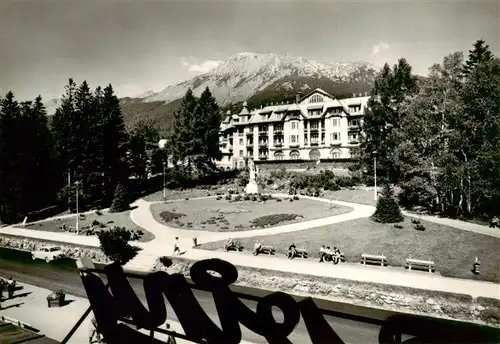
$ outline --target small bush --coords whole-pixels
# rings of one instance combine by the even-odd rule
[[[258,227],[273,226],[282,222],[294,220],[299,217],[302,218],[303,216],[295,214],[272,214],[274,215],[269,215],[260,217],[250,221],[253,226]]]
[[[400,224],[394,224],[394,227],[400,229],[402,229],[404,227]]]
[[[282,202],[282,199],[278,198],[276,198],[276,202]]]
[[[91,224],[93,226],[99,226],[101,223],[97,220],[94,219]]]
[[[244,200],[247,201],[251,200],[251,196],[247,194],[246,193],[243,197]]]
[[[420,223],[416,224],[414,228],[417,230],[421,231],[425,231],[426,227],[422,224],[419,222]]]
[[[231,201],[232,199],[231,193],[230,193],[225,196],[225,200]]]
[[[113,199],[113,201],[110,208],[110,212],[114,213],[115,212],[121,212],[129,209],[129,203],[130,205],[129,199],[128,192],[123,184],[119,183],[116,187]]]
[[[105,231],[101,231],[97,233],[98,238],[100,242],[100,247],[107,258],[121,265],[125,265],[129,261],[133,259],[142,248],[130,245],[128,242],[132,240],[132,233],[123,227],[114,227],[114,229]]]
[[[293,198],[293,200],[299,200],[299,196],[298,195],[294,195]]]
[[[98,210],[96,210],[95,213],[99,216],[101,216],[102,215],[102,211]]]
[[[185,201],[188,201],[190,199],[187,197],[186,196]]]
[[[166,211],[164,211],[159,214],[161,219],[165,222],[169,222],[173,220],[175,220],[183,216],[185,216],[186,215],[181,213],[177,213]]]
[[[238,195],[235,196],[233,200],[233,201],[238,202],[242,201],[243,199],[243,197],[242,196],[238,194]]]
[[[222,198],[222,196],[218,196],[217,195],[216,200],[221,200]]]
[[[163,256],[159,258],[161,259],[160,260],[161,264],[167,268],[173,265],[173,262],[171,258],[167,256]]]
[[[392,223],[403,222],[404,218],[398,205],[393,196],[393,192],[388,184],[385,184],[380,198],[377,203],[376,211],[371,217],[372,221],[383,223]]]

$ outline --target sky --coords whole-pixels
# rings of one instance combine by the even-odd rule
[[[107,0],[91,1],[60,0],[20,1],[0,0],[0,95],[12,90],[18,100],[32,99],[41,94],[45,101],[61,96],[69,78],[73,77],[78,84],[85,79],[94,87],[111,83],[119,96],[136,96],[148,90],[159,91],[169,85],[186,80],[208,71],[239,52],[282,53],[305,57],[322,62],[366,61],[381,66],[386,62],[392,65],[401,57],[405,57],[412,66],[415,73],[425,75],[432,64],[440,62],[445,55],[457,51],[467,53],[477,39],[484,38],[494,53],[500,55],[500,0],[370,1],[270,0],[262,1],[224,0],[142,1]]]

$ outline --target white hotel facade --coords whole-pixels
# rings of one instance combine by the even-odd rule
[[[238,168],[245,168],[246,158],[253,158],[256,162],[263,161],[317,160],[322,159],[335,160],[352,158],[352,149],[359,145],[363,118],[369,97],[366,93],[354,95],[352,98],[338,99],[320,89],[315,89],[303,97],[299,92],[294,103],[273,105],[249,111],[245,102],[239,115],[228,112],[221,125],[220,138],[220,146],[223,157],[217,164],[225,169]]]

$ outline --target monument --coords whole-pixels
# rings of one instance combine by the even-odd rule
[[[247,185],[246,184],[245,192],[248,194],[258,194],[260,193],[260,189],[258,184],[257,183],[256,179],[258,171],[252,158],[248,158],[249,177],[249,181]]]

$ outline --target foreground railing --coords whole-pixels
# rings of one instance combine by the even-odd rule
[[[104,337],[104,342],[108,344],[141,343],[164,343],[155,338],[155,334],[159,333],[197,343],[239,343],[242,338],[240,324],[274,344],[291,343],[288,338],[302,317],[312,344],[344,343],[343,339],[339,336],[326,320],[325,315],[348,319],[363,323],[381,326],[378,336],[378,343],[402,343],[403,335],[416,337],[404,342],[406,343],[500,343],[500,335],[498,330],[490,327],[461,322],[426,317],[397,314],[382,320],[350,314],[333,309],[319,308],[311,298],[294,299],[291,295],[280,292],[273,292],[261,297],[233,291],[229,286],[237,280],[238,274],[236,268],[229,263],[218,259],[211,259],[197,262],[191,267],[190,274],[193,283],[188,282],[182,274],[169,274],[163,271],[146,274],[124,272],[121,266],[114,264],[109,265],[102,269],[79,265],[79,272],[91,305],[62,342],[66,344],[91,311],[93,311],[99,333]],[[213,296],[221,326],[217,327],[195,298],[192,289],[210,292]],[[165,296],[175,312],[185,334],[161,328],[167,319],[167,312],[164,300]],[[130,285],[128,278],[142,279],[148,307],[144,306]],[[285,317],[282,323],[275,322],[272,307],[279,307]],[[256,312],[247,307],[241,300],[257,301]],[[148,335],[136,331],[129,325],[148,330]],[[99,275],[105,275],[108,282],[105,284]]]

